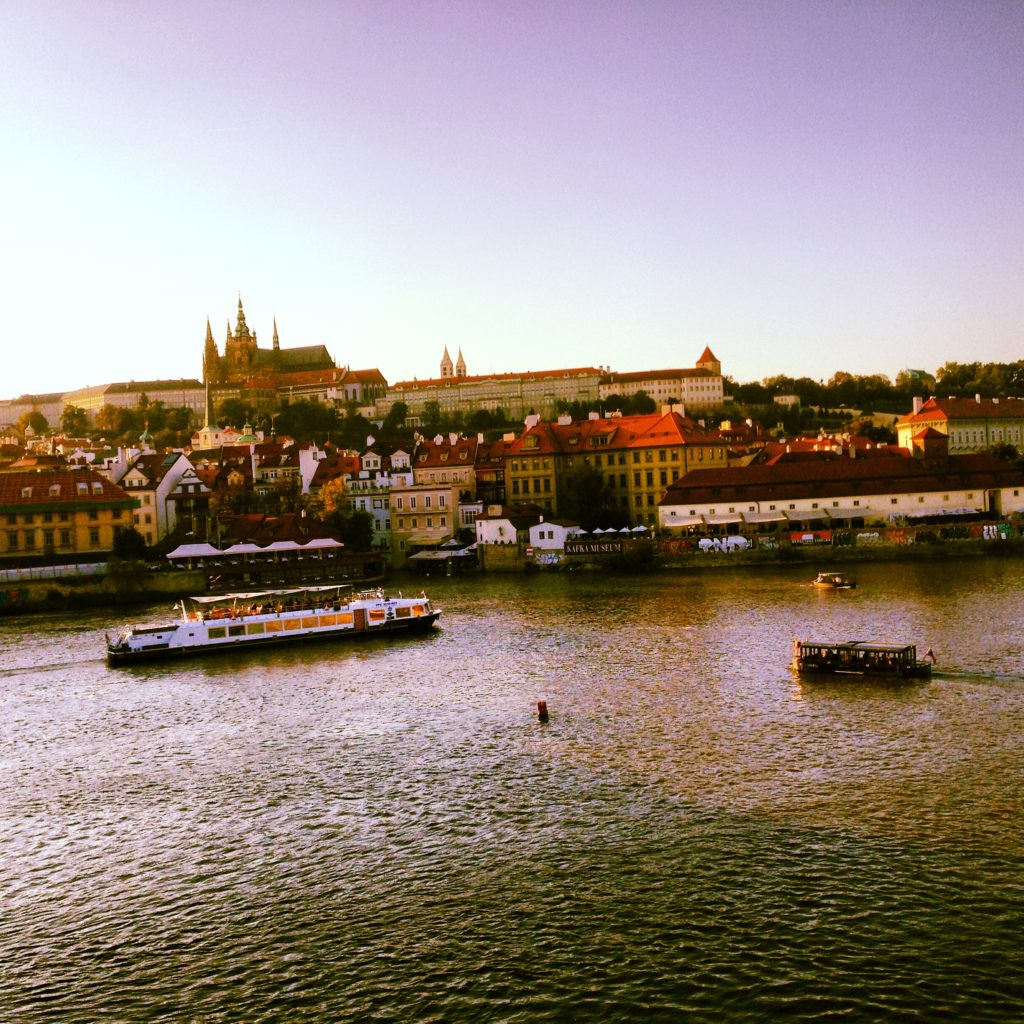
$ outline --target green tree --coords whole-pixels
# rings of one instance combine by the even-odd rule
[[[566,478],[559,496],[559,514],[579,523],[587,532],[599,527],[605,529],[612,527],[618,529],[626,524],[626,516],[615,504],[606,486],[603,475],[597,467],[585,465],[577,469]]]
[[[43,435],[48,431],[49,427],[48,422],[43,414],[36,410],[24,413],[19,418],[16,425],[20,431],[24,432],[27,427],[31,427],[32,431],[37,435]]]
[[[396,433],[405,427],[406,419],[408,415],[408,408],[407,403],[400,401],[395,401],[389,410],[387,415],[383,421],[381,429],[386,434],[392,434]]]
[[[115,535],[112,550],[113,556],[123,560],[144,560],[147,555],[147,546],[144,536],[133,527],[128,527],[118,531]]]
[[[232,425],[240,429],[248,421],[248,412],[245,406],[240,400],[234,398],[222,400],[217,409],[217,422],[223,426]]]
[[[68,404],[62,411],[60,419],[60,430],[67,437],[81,437],[86,436],[89,430],[89,424],[88,417],[84,409]]]
[[[343,479],[337,478],[322,485],[318,491],[307,496],[306,507],[309,514],[323,523],[352,551],[370,551],[373,538],[373,518],[371,514],[351,507],[347,487]]]
[[[432,436],[436,434],[441,430],[442,424],[442,420],[440,406],[437,401],[431,400],[424,403],[423,411],[420,418],[421,422],[422,430],[425,436]]]

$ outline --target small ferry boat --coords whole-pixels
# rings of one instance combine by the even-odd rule
[[[844,643],[805,641],[794,639],[793,668],[798,674],[817,675],[895,676],[905,678],[929,678],[933,666],[927,661],[917,661],[916,645],[870,642],[855,640]],[[934,656],[930,650],[925,655],[934,661]]]
[[[834,572],[821,572],[812,583],[813,586],[820,589],[852,589],[856,587],[856,582],[843,574]]]
[[[381,589],[354,592],[350,584],[199,596],[184,599],[176,605],[181,617],[164,623],[124,626],[113,641],[108,636],[106,654],[110,666],[224,651],[297,642],[428,630],[441,615],[424,594],[411,598],[386,596]]]

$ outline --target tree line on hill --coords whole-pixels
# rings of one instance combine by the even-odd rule
[[[940,367],[934,378],[902,370],[894,382],[882,374],[864,375],[836,372],[828,381],[775,375],[758,382],[740,383],[725,377],[725,393],[733,399],[730,406],[699,411],[709,426],[738,416],[770,429],[781,423],[787,434],[817,427],[835,428],[852,419],[850,411],[906,414],[914,396],[945,395],[996,397],[1024,395],[1024,360],[1009,363],[949,362]],[[288,402],[273,410],[253,410],[236,398],[221,402],[216,411],[217,424],[241,427],[246,423],[265,432],[291,436],[298,440],[329,439],[340,447],[363,450],[368,436],[407,436],[412,434],[406,403],[395,402],[383,423],[372,423],[358,412],[357,402],[338,408],[311,401]],[[200,424],[191,410],[183,407],[168,407],[143,395],[135,408],[103,406],[92,421],[78,406],[65,407],[57,427],[64,436],[107,440],[111,444],[132,444],[147,430],[156,447],[183,447]],[[503,409],[445,413],[436,402],[427,402],[416,429],[425,436],[452,433],[496,435],[522,426]],[[584,420],[590,413],[634,415],[656,411],[655,401],[642,391],[630,396],[615,395],[600,401],[558,403],[557,411]],[[22,430],[29,425],[38,436],[52,430],[44,415],[36,411],[23,414],[16,425]],[[774,401],[779,395],[796,395],[800,406],[783,406]]]

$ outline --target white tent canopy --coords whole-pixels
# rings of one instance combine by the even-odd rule
[[[336,548],[344,546],[342,543],[332,538],[314,538],[303,544],[303,548],[307,550],[314,549]]]
[[[237,543],[232,545],[225,550],[222,554],[231,555],[261,553],[265,550],[252,542],[245,542],[243,543]]]
[[[170,559],[183,559],[220,556],[222,552],[208,543],[193,543],[180,545],[172,551],[168,553],[166,557]]]

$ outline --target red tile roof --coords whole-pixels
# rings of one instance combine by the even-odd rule
[[[926,423],[947,420],[980,419],[1024,419],[1024,399],[1014,398],[991,399],[985,398],[978,400],[971,398],[938,398],[932,397],[924,402],[919,412],[906,415],[898,420],[898,424]]]
[[[812,497],[828,498],[864,494],[891,494],[915,491],[958,490],[1024,486],[1024,473],[1011,464],[987,454],[976,454],[927,459],[902,458],[882,459],[840,458],[790,462],[734,468],[691,471],[670,486],[659,505],[704,504],[713,501],[785,500]]]
[[[463,466],[471,467],[475,465],[478,442],[476,437],[468,438],[456,438],[454,445],[447,438],[439,443],[432,440],[423,440],[416,448],[412,463],[414,469],[443,468],[451,468]]]
[[[645,448],[695,443],[717,443],[718,439],[701,429],[694,421],[675,412],[572,421],[571,423],[541,422],[523,432],[511,445],[508,455],[565,454],[634,448]]]
[[[83,506],[112,507],[136,507],[137,501],[122,488],[112,483],[99,473],[89,468],[42,469],[0,473],[0,508],[15,509],[32,509],[46,507],[70,509]]]

